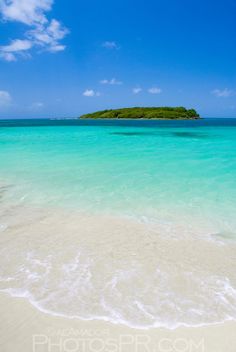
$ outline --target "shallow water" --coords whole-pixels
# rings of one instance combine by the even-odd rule
[[[26,297],[39,308],[52,313],[89,319],[98,318],[140,327],[208,324],[236,318],[235,238],[236,233],[236,119],[209,119],[199,121],[106,121],[46,120],[0,121],[0,241],[1,245],[0,274],[0,289],[6,290],[13,295]]]

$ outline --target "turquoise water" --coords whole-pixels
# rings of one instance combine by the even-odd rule
[[[2,184],[10,186],[8,196],[15,197],[34,205],[70,207],[88,211],[117,213],[149,220],[166,222],[179,220],[192,221],[209,226],[213,225],[217,232],[231,236],[236,235],[236,119],[207,119],[200,121],[53,121],[48,120],[0,121],[0,180]]]
[[[236,319],[236,279],[235,272],[236,254],[236,119],[208,119],[196,121],[136,121],[16,120],[0,121],[0,291],[7,292],[14,297],[24,297],[39,309],[47,313],[88,320],[99,319],[140,328],[146,328],[159,326],[173,328],[181,325],[194,326],[217,323]]]

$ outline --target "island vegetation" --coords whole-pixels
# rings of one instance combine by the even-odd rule
[[[196,119],[200,118],[199,114],[197,113],[195,109],[187,109],[183,107],[136,107],[132,108],[113,109],[100,111],[83,115],[79,118],[84,119]]]

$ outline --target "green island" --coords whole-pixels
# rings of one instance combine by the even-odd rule
[[[131,108],[126,108],[105,110],[87,114],[80,116],[81,119],[199,119],[200,115],[197,113],[195,109],[187,109],[183,107],[135,107]]]

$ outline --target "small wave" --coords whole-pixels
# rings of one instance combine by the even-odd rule
[[[13,289],[9,288],[10,289],[0,289],[0,292],[9,294],[11,297],[18,298],[23,298],[27,300],[30,304],[43,313],[51,315],[57,317],[61,317],[69,319],[76,319],[84,321],[95,321],[93,320],[103,321],[111,323],[115,325],[123,325],[134,329],[147,330],[155,328],[166,328],[170,330],[173,330],[180,327],[199,327],[210,326],[224,323],[230,321],[236,321],[236,316],[225,315],[224,318],[215,320],[210,322],[187,322],[179,321],[174,323],[170,321],[169,323],[161,320],[157,316],[156,318],[152,316],[153,322],[148,324],[137,324],[136,320],[132,321],[123,319],[117,312],[116,310],[112,310],[110,315],[98,315],[94,314],[88,317],[78,314],[67,314],[44,306],[42,302],[36,300],[28,291],[24,290]],[[134,301],[140,311],[143,311],[146,315],[145,307],[139,301]],[[236,292],[231,286],[226,283],[227,290],[230,292],[235,294]],[[101,304],[107,312],[108,308],[102,301]],[[191,311],[201,315],[201,313],[193,308]]]

